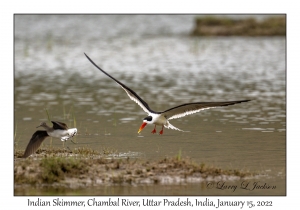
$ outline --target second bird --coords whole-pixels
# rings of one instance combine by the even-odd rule
[[[34,133],[28,144],[24,153],[23,158],[27,158],[29,156],[33,154],[37,151],[41,144],[45,139],[45,138],[50,136],[51,137],[60,138],[62,142],[63,141],[67,141],[70,138],[77,134],[77,128],[71,128],[69,129],[66,124],[61,122],[55,121],[51,121],[53,125],[53,127],[52,128],[48,126],[45,122],[43,122],[36,128],[42,127],[46,130],[39,130]]]

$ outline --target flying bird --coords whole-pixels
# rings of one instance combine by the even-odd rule
[[[26,158],[32,154],[34,154],[40,146],[43,141],[46,139],[44,138],[51,136],[51,137],[60,138],[62,142],[63,141],[67,141],[70,137],[71,138],[77,134],[77,128],[71,128],[69,129],[66,124],[61,122],[55,121],[51,121],[53,125],[53,127],[49,127],[45,122],[43,122],[38,126],[36,128],[42,127],[46,129],[44,130],[39,130],[34,133],[28,144],[24,153],[23,158]]]
[[[201,111],[205,109],[213,108],[232,105],[239,103],[251,101],[249,100],[226,101],[224,102],[199,102],[187,103],[179,105],[164,111],[155,111],[151,109],[147,102],[142,99],[139,95],[127,86],[116,79],[110,75],[98,66],[84,53],[90,62],[97,68],[121,86],[125,91],[131,100],[137,103],[148,115],[148,116],[143,119],[143,122],[138,131],[139,134],[144,128],[148,124],[154,124],[155,126],[151,133],[156,133],[156,126],[163,126],[159,134],[163,135],[163,127],[180,131],[184,131],[170,124],[169,120],[183,117],[187,115],[193,114]]]

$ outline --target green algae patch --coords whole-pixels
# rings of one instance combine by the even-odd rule
[[[263,20],[258,20],[254,18],[238,19],[233,19],[225,17],[207,16],[203,17],[199,17],[195,19],[195,25],[191,35],[196,36],[286,36],[286,17],[282,15],[283,16],[276,16],[267,18]]]

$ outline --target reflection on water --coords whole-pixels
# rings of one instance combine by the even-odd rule
[[[242,168],[266,173],[284,183],[286,156],[285,50],[285,39],[280,37],[271,38],[209,37],[194,38],[187,35],[192,26],[194,16],[118,16],[31,16],[15,16],[15,79],[14,83],[15,101],[15,128],[18,147],[24,149],[36,127],[42,121],[47,121],[46,108],[51,119],[65,122],[71,127],[76,126],[79,132],[76,141],[81,145],[87,145],[94,149],[108,147],[116,149],[123,156],[129,155],[146,159],[154,159],[177,155],[180,150],[183,156],[188,156],[199,162],[216,165],[222,168]],[[197,101],[218,101],[252,99],[250,102],[222,108],[206,110],[197,114],[171,121],[173,125],[183,130],[192,131],[185,133],[166,129],[163,136],[151,135],[152,126],[148,125],[139,136],[137,132],[142,120],[146,115],[140,107],[130,100],[125,92],[117,84],[95,68],[84,56],[85,51],[98,65],[138,93],[154,110],[162,111],[182,103]],[[61,142],[53,139],[53,146],[61,146]],[[280,192],[285,193],[285,185],[281,184]],[[49,139],[44,143],[49,145]]]

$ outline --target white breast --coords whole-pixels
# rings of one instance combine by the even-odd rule
[[[55,130],[51,132],[47,132],[49,136],[57,138],[60,138],[64,136],[68,135],[68,131],[66,130]]]
[[[153,118],[152,123],[156,125],[165,125],[167,124],[167,120],[163,115],[157,114],[151,114]]]

